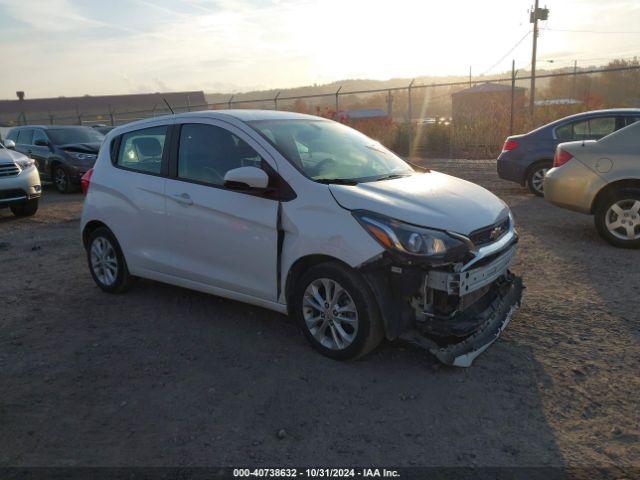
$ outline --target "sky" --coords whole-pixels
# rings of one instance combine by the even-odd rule
[[[259,89],[286,88],[351,78],[385,79],[426,75],[467,75],[471,66],[474,75],[490,75],[509,70],[513,57],[518,68],[528,68],[531,52],[531,37],[528,11],[532,0],[164,0],[0,0],[0,41],[4,66],[0,78],[0,98],[14,99],[16,90],[25,90],[27,98],[195,90],[230,93]],[[640,0],[549,0],[550,20],[541,24],[538,68],[572,65],[575,58],[581,66],[601,64],[612,58],[640,55]]]

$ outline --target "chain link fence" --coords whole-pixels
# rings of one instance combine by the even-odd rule
[[[491,158],[498,154],[506,136],[515,133],[523,133],[556,119],[579,112],[603,108],[640,107],[640,61],[614,60],[607,68],[575,69],[536,74],[535,102],[533,111],[529,109],[530,75],[519,75],[515,69],[509,77],[471,79],[467,81],[421,84],[412,81],[405,86],[367,90],[349,90],[338,88],[334,91],[308,95],[289,96],[276,93],[270,98],[252,98],[244,94],[231,95],[227,100],[199,105],[171,105],[175,113],[213,109],[272,109],[317,115],[344,122],[374,138],[403,155],[469,158]],[[133,121],[172,113],[165,104],[157,104],[153,109],[143,110],[114,109],[106,112],[51,112],[35,115],[22,113],[15,117],[0,116],[0,125],[31,124],[121,125]]]

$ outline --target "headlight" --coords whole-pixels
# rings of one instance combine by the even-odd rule
[[[467,244],[462,240],[453,237],[444,231],[415,226],[366,211],[354,211],[353,215],[369,234],[385,248],[406,254],[437,259],[461,260],[469,251]]]
[[[25,157],[15,161],[16,164],[23,170],[32,166],[35,164],[35,160],[27,157]]]
[[[85,153],[70,151],[65,151],[69,156],[77,160],[84,161],[92,161],[96,159],[98,155],[90,153]]]

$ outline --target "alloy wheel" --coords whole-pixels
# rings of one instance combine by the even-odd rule
[[[544,178],[546,174],[549,169],[545,167],[538,170],[534,172],[531,178],[531,182],[533,189],[540,193],[544,193]]]
[[[67,188],[68,181],[68,177],[65,171],[61,168],[57,168],[55,172],[55,176],[54,180],[57,188],[60,192],[65,192]]]
[[[116,280],[118,272],[118,262],[115,249],[109,240],[104,237],[97,237],[93,242],[90,249],[91,267],[97,279],[105,286],[110,286],[114,284]]]
[[[345,350],[355,340],[358,329],[358,312],[354,301],[349,293],[336,281],[325,278],[315,280],[308,285],[303,295],[303,315],[306,326],[311,334],[322,346],[334,350]]]
[[[640,200],[632,199],[620,200],[610,206],[605,215],[605,223],[608,230],[613,236],[621,240],[631,241],[640,239]]]

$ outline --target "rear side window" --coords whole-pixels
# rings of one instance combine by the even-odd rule
[[[635,116],[631,117],[626,117],[626,124],[627,126],[632,124],[638,121],[640,121],[640,116]]]
[[[16,142],[17,144],[28,145],[32,145],[33,135],[33,129],[21,129],[19,132],[17,141]]]
[[[616,121],[616,117],[597,117],[595,118],[569,123],[556,128],[555,132],[557,139],[565,141],[578,140],[598,140],[612,133],[620,127]]]
[[[616,130],[616,121],[615,117],[602,117],[593,119],[589,121],[590,128],[590,138],[595,140],[600,139],[612,133]]]
[[[178,165],[178,178],[219,186],[224,185],[224,176],[229,170],[245,166],[251,166],[260,167],[261,161],[260,155],[244,141],[225,129],[216,126],[201,124],[184,124],[181,129],[179,146]]]
[[[121,138],[119,151],[116,162],[118,166],[143,173],[160,174],[162,169],[162,161],[168,128],[167,126],[159,126],[135,131],[123,134]]]

